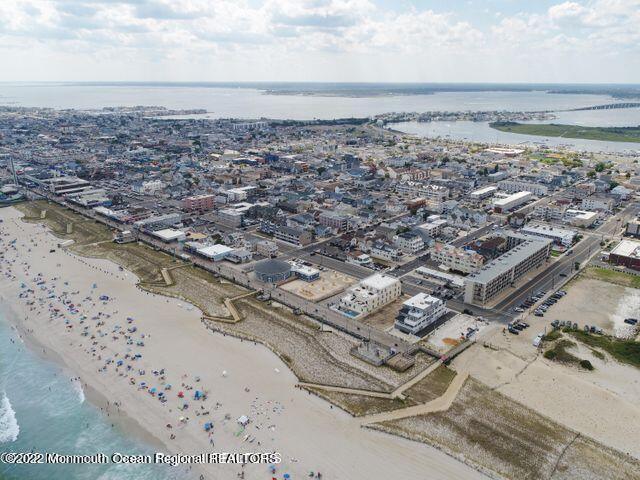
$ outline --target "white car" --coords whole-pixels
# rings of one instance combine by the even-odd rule
[[[544,334],[543,333],[539,333],[534,339],[533,342],[533,346],[537,348],[540,344],[541,343],[544,336]]]

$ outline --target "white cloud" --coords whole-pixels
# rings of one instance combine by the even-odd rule
[[[132,71],[139,72],[139,65],[156,65],[145,70],[155,75],[159,70],[167,79],[222,80],[381,80],[433,81],[438,80],[477,81],[489,80],[522,81],[539,74],[534,65],[553,65],[559,72],[569,55],[581,55],[584,62],[638,53],[640,48],[640,0],[600,0],[559,2],[543,12],[525,12],[515,15],[495,14],[494,25],[479,25],[463,20],[462,12],[409,8],[389,10],[376,5],[373,0],[265,0],[261,3],[245,0],[0,0],[0,59],[21,59],[0,73],[0,79],[19,79],[35,70],[34,65],[64,57],[64,69],[50,69],[42,74],[57,78],[99,79],[94,75],[106,75],[111,79],[129,79]],[[118,59],[118,63],[105,61],[101,69],[84,69],[89,55],[93,58]],[[638,60],[621,59],[628,68],[638,68]],[[570,77],[577,72],[567,68],[567,80],[581,80]],[[21,45],[22,55],[12,53],[15,44]],[[78,68],[69,70],[68,65],[76,57]],[[358,75],[355,64],[363,77],[351,78],[343,75]],[[633,69],[627,74],[630,78],[640,73]],[[416,63],[430,65],[428,69],[416,67]],[[136,69],[122,67],[129,62]]]

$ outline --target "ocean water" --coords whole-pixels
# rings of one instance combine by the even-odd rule
[[[64,454],[93,454],[102,452],[108,455],[114,452],[130,454],[153,453],[153,448],[128,436],[110,423],[98,408],[86,401],[81,385],[70,381],[69,377],[59,366],[41,358],[23,344],[6,320],[5,313],[0,310],[0,452],[54,452]],[[147,465],[16,465],[0,464],[0,477],[4,480],[15,479],[50,480],[99,480],[122,479],[141,480],[181,478],[177,472],[167,467]]]

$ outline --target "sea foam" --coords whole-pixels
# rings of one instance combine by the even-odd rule
[[[79,380],[75,380],[73,381],[72,382],[73,388],[77,395],[78,399],[81,404],[85,402],[85,396],[83,388],[81,383]]]
[[[0,443],[13,442],[17,440],[20,430],[15,414],[9,399],[3,391],[2,401],[0,403]]]

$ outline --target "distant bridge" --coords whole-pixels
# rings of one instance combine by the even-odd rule
[[[581,111],[596,110],[617,109],[640,108],[640,102],[626,102],[624,103],[618,103],[585,107],[572,109],[568,111]]]

